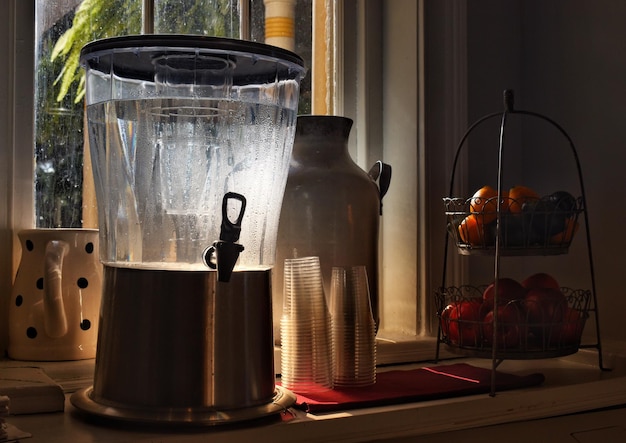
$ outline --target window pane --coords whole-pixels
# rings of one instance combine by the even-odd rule
[[[155,8],[155,23],[154,27],[155,33],[167,33],[190,34],[239,38],[239,0],[155,0],[154,4]]]
[[[301,80],[298,114],[311,114],[311,75],[312,51],[312,34],[313,30],[312,15],[312,0],[295,0],[295,45],[293,51],[303,58],[306,66],[309,70],[306,76]],[[250,7],[250,28],[251,40],[259,42],[265,42],[265,9],[264,0],[251,0]]]
[[[78,150],[76,146],[82,146],[82,110],[74,102],[74,94],[69,94],[58,101],[54,83],[64,65],[60,61],[52,62],[50,58],[52,48],[57,40],[71,25],[74,14],[71,9],[60,9],[71,5],[57,3],[53,6],[47,2],[48,8],[43,8],[43,1],[37,1],[37,34],[35,92],[35,187],[36,223],[37,227],[80,226],[80,219],[76,222],[76,212],[80,215],[82,179],[82,150]]]
[[[83,111],[81,85],[82,72],[78,65],[79,52],[84,44],[97,38],[139,32],[141,24],[141,0],[56,0],[36,0],[36,23],[37,41],[35,67],[36,71],[35,88],[35,212],[37,227],[82,227]]]
[[[309,70],[308,74],[302,79],[300,89],[299,114],[311,114],[311,79],[312,43],[312,0],[297,0],[295,11],[295,47],[294,51],[304,59],[306,65]]]

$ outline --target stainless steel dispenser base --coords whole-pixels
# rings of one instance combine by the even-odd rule
[[[91,387],[75,392],[70,398],[72,405],[82,412],[99,417],[119,421],[143,424],[162,424],[177,425],[210,426],[253,420],[268,417],[279,414],[293,405],[297,398],[291,391],[276,385],[276,393],[271,403],[237,409],[225,410],[218,410],[207,408],[140,408],[121,405],[111,405],[99,403],[93,399],[93,388]]]
[[[271,269],[234,272],[229,282],[218,282],[216,271],[165,271],[111,267],[105,265],[97,351],[93,386],[72,396],[71,401],[80,410],[100,416],[130,421],[207,425],[259,418],[282,411],[296,402],[293,394],[275,385],[274,350],[272,330]]]

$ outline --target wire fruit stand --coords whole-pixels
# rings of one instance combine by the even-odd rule
[[[538,113],[514,109],[513,91],[507,89],[504,93],[504,111],[483,116],[470,126],[458,144],[451,175],[449,196],[443,199],[447,225],[444,249],[442,285],[436,290],[435,299],[439,322],[436,355],[438,361],[442,343],[449,350],[460,355],[492,359],[492,386],[490,395],[495,395],[495,370],[504,359],[537,359],[561,357],[575,353],[582,348],[597,348],[599,368],[603,369],[597,298],[586,199],[581,165],[573,141],[563,128],[553,120]],[[545,121],[566,139],[576,165],[580,196],[576,197],[563,190],[545,196],[522,194],[518,196],[503,192],[502,160],[508,120],[512,118],[528,117]],[[591,289],[564,288],[552,281],[537,289],[501,275],[501,257],[550,256],[568,254],[572,240],[577,237],[578,230],[585,234]],[[469,198],[453,197],[455,175],[461,153],[471,133],[483,123],[500,117],[500,132],[498,156],[497,189]],[[493,283],[482,285],[446,286],[449,245],[451,240],[460,256],[491,256],[495,259]],[[589,345],[581,343],[583,329],[592,316],[595,324],[595,341]],[[542,274],[543,284],[550,278]]]

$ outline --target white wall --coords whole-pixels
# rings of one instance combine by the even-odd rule
[[[9,70],[0,70],[0,176],[2,180],[0,184],[0,247],[6,251],[11,241],[11,234],[9,230],[9,214],[8,209],[9,205],[8,182],[12,160],[11,151],[5,147],[11,146],[11,131],[10,94],[12,77]],[[0,354],[5,349],[8,334],[7,319],[9,297],[5,294],[10,291],[12,278],[10,250],[0,254]],[[0,25],[0,57],[4,60],[8,60],[11,53],[12,29],[3,19]]]
[[[414,335],[420,332],[419,317],[416,304],[416,289],[420,281],[419,268],[421,263],[417,223],[420,200],[417,187],[420,165],[418,157],[418,46],[418,35],[417,28],[418,12],[416,2],[406,0],[399,2],[383,2],[383,36],[382,48],[383,56],[381,60],[383,101],[382,121],[384,145],[384,161],[393,167],[390,190],[383,200],[383,215],[381,219],[381,235],[384,246],[381,265],[382,269],[381,329],[387,334],[394,333]],[[390,293],[394,296],[384,296]]]

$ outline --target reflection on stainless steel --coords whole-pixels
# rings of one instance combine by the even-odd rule
[[[116,420],[138,423],[152,424],[157,423],[161,424],[207,426],[264,418],[277,414],[285,410],[295,402],[296,398],[294,394],[278,385],[271,403],[261,405],[229,410],[219,410],[212,408],[197,407],[191,408],[169,408],[147,409],[130,407],[123,405],[109,405],[99,403],[93,400],[93,388],[88,388],[77,392],[72,398],[72,403],[81,410],[93,415]]]

